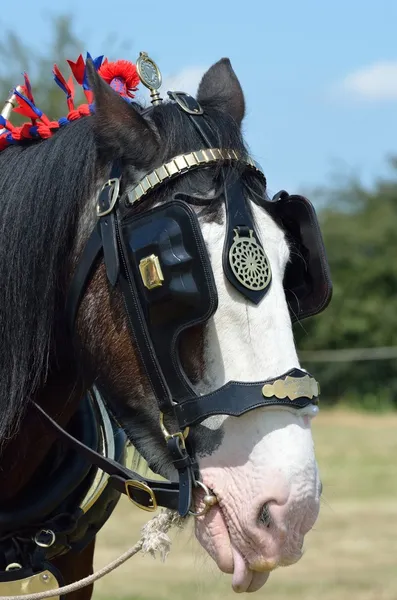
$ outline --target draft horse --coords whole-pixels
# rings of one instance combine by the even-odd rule
[[[308,199],[282,191],[270,200],[263,171],[249,155],[240,130],[245,110],[243,91],[228,59],[219,60],[203,76],[196,98],[182,92],[169,92],[167,102],[160,99],[161,76],[157,65],[143,52],[135,65],[124,61],[111,63],[101,57],[69,63],[76,81],[82,86],[88,103],[74,107],[74,85],[54,66],[54,79],[67,95],[68,116],[53,122],[36,107],[28,76],[9,101],[31,120],[18,128],[10,122],[7,110],[0,120],[0,272],[0,411],[0,590],[18,589],[20,582],[56,581],[56,585],[72,582],[91,572],[96,534],[111,514],[121,493],[146,511],[164,507],[195,517],[196,537],[223,572],[231,574],[234,591],[258,591],[275,567],[293,564],[301,557],[303,540],[318,516],[321,488],[309,422],[318,410],[318,383],[300,366],[293,340],[292,322],[322,312],[331,298],[331,284],[324,246],[314,210]],[[124,460],[127,439],[162,480],[152,480],[128,469]],[[139,81],[151,90],[151,103],[144,105],[132,100]],[[92,589],[71,594],[71,598],[90,598]]]

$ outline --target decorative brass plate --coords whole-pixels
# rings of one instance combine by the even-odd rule
[[[294,377],[288,376],[284,379],[278,379],[270,384],[265,384],[262,389],[262,393],[264,397],[269,398],[275,396],[279,399],[289,398],[290,402],[302,397],[311,399],[319,397],[319,386],[316,380],[308,375],[301,377]]]
[[[140,260],[139,267],[140,271],[143,282],[146,288],[150,290],[161,286],[164,279],[159,259],[156,255],[153,254],[149,256],[144,258]]]
[[[235,233],[234,242],[229,251],[229,264],[234,275],[239,283],[248,289],[258,291],[265,289],[271,283],[271,269],[269,260],[262,246],[256,241],[253,230],[249,230],[249,237],[239,235],[238,231],[234,229]]]
[[[55,590],[59,588],[59,583],[55,577],[50,571],[47,570],[32,576],[8,582],[0,582],[0,596],[10,597],[47,591],[51,590]],[[59,600],[59,595],[54,595],[52,598]]]

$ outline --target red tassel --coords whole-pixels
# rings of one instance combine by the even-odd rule
[[[8,134],[1,134],[0,137],[0,151],[4,150],[9,144],[8,140],[6,139],[6,135]]]
[[[137,71],[136,66],[131,62],[124,60],[120,60],[115,62],[104,62],[101,66],[98,72],[100,76],[120,94],[126,96],[133,98],[136,95],[132,92],[136,91],[140,80]],[[121,84],[123,89],[121,89],[120,84]]]
[[[92,104],[94,99],[94,95],[92,91],[90,90],[84,90],[84,93],[88,103],[91,104]]]
[[[81,54],[80,55],[75,63],[71,60],[67,60],[68,63],[76,80],[79,85],[82,85],[83,83],[85,71],[85,63],[83,58]]]
[[[31,139],[32,137],[31,133],[30,132],[31,124],[29,123],[25,123],[21,128],[21,137],[25,139]]]
[[[69,111],[74,109],[74,101],[73,103],[74,95],[74,88],[72,76],[67,83],[61,72],[56,64],[55,64],[53,68],[53,72],[56,83],[58,84],[67,96],[67,103]],[[72,85],[69,84],[72,83]]]
[[[70,111],[74,109],[74,99],[75,91],[73,77],[71,76],[68,81],[68,86],[70,90],[70,99],[69,97],[67,98],[68,110]]]

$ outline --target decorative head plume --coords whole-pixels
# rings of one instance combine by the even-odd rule
[[[67,60],[73,75],[67,81],[56,64],[53,68],[53,74],[55,82],[65,92],[69,112],[66,117],[62,117],[56,121],[51,121],[35,104],[31,86],[28,76],[24,73],[25,85],[14,89],[12,96],[16,101],[17,106],[13,108],[14,112],[24,115],[30,119],[32,123],[26,123],[19,127],[14,126],[3,115],[0,119],[0,151],[11,145],[34,139],[45,139],[50,137],[60,128],[72,121],[91,114],[94,110],[92,103],[94,99],[88,80],[86,64],[81,54],[75,62]],[[125,60],[119,60],[115,62],[110,62],[102,56],[93,59],[87,52],[87,60],[92,60],[95,68],[100,76],[122,97],[128,101],[134,97],[139,83],[139,77],[135,64]],[[74,102],[75,90],[72,77],[82,87],[88,103],[81,105],[76,108]]]

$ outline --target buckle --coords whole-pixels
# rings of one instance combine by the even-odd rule
[[[103,186],[101,192],[108,187],[113,186],[112,197],[108,208],[102,210],[97,203],[97,216],[100,217],[106,216],[107,214],[111,213],[119,197],[120,187],[120,181],[118,177],[113,179],[109,179]]]
[[[161,431],[164,437],[165,441],[167,441],[173,438],[179,438],[181,446],[184,450],[186,448],[185,441],[189,433],[190,428],[186,427],[183,432],[180,431],[176,433],[172,434],[170,434],[164,424],[164,415],[161,411],[160,414],[160,420],[159,422]]]
[[[155,512],[158,506],[156,498],[154,493],[152,489],[148,485],[143,482],[136,480],[126,480],[125,485],[126,493],[130,501],[139,508],[146,511],[151,512]],[[147,505],[137,502],[132,496],[130,490],[131,488],[143,491],[149,495],[149,501]]]
[[[169,97],[177,103],[186,113],[194,115],[202,115],[204,112],[202,108],[195,98],[194,98],[189,94],[185,92],[177,91],[167,91]]]

